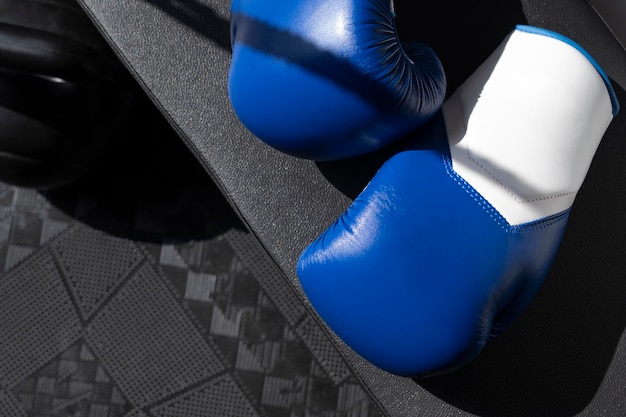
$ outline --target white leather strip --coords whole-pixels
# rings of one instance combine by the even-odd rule
[[[487,60],[444,104],[443,111],[448,132],[453,168],[488,201],[492,204],[511,225],[519,225],[561,212],[570,207],[586,175],[598,145],[613,117],[611,99],[605,83],[598,71],[580,50],[559,39],[516,29]]]

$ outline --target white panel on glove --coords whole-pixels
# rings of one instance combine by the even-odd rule
[[[581,49],[561,39],[518,29],[511,34],[479,69],[445,103],[443,109],[449,137],[454,170],[494,206],[511,225],[523,224],[564,211],[571,206],[588,170],[598,145],[613,116],[611,99],[602,76]]]

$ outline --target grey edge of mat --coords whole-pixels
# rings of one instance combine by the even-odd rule
[[[286,278],[301,295],[293,267],[300,251],[346,209],[352,199],[326,178],[315,163],[287,156],[268,147],[249,134],[231,110],[226,88],[230,51],[228,33],[229,1],[223,0],[78,0],[126,65],[218,185],[232,205],[284,273]],[[523,363],[511,371],[496,369],[466,374],[465,378],[446,378],[430,383],[390,375],[372,366],[331,336],[373,398],[389,416],[424,416],[435,417],[480,415],[484,417],[523,415],[527,410],[500,412],[493,408],[478,406],[469,398],[457,397],[449,391],[468,385],[479,385],[486,381],[469,378],[473,375],[505,381],[508,376],[515,388],[529,388],[529,393],[537,394],[524,379],[513,381],[524,368]],[[529,23],[559,31],[579,42],[592,53],[619,87],[626,90],[626,62],[623,49],[609,29],[598,28],[600,19],[593,8],[584,0],[566,0],[551,2],[524,0],[521,5]],[[626,416],[626,341],[622,321],[612,332],[612,346],[604,350],[610,353],[603,363],[595,381],[576,399],[581,390],[571,389],[572,381],[558,381],[546,386],[572,392],[554,395],[563,403],[571,399],[572,407],[548,407],[541,416]],[[511,342],[496,343],[496,359],[506,355],[516,340],[516,333],[530,336],[532,321],[523,321],[508,337]],[[475,401],[507,401],[502,390]],[[624,133],[624,123],[612,129]],[[621,224],[616,226],[618,234],[626,229]],[[532,314],[539,317],[547,313],[535,310]],[[596,29],[592,33],[584,29],[590,25]],[[583,226],[573,226],[574,233]],[[479,360],[478,366],[489,367]],[[516,401],[525,401],[523,394]],[[575,358],[585,358],[585,352]],[[546,291],[558,291],[552,287]]]

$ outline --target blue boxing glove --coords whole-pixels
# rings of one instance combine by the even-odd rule
[[[501,333],[519,317],[542,285],[559,247],[567,223],[569,211],[584,180],[599,142],[620,107],[606,74],[581,47],[562,35],[531,26],[517,26],[496,50],[444,104],[440,113],[411,138],[411,144],[388,160],[343,215],[302,253],[296,269],[302,286],[311,303],[332,330],[366,360],[394,374],[419,377],[452,371],[475,359],[489,338]]]
[[[445,97],[446,79],[439,59],[429,46],[416,42],[401,45],[398,39],[391,0],[274,0],[270,2],[259,0],[233,0],[231,6],[231,25],[232,57],[228,83],[229,95],[234,111],[245,126],[260,139],[279,150],[298,157],[319,160],[331,160],[361,155],[383,147],[422,125],[438,111]]]

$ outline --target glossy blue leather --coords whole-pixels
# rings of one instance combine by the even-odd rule
[[[234,110],[241,121],[256,136],[274,148],[299,157],[320,160],[338,159],[367,153],[385,146],[425,123],[440,107],[445,96],[446,82],[441,63],[430,47],[414,41],[401,46],[397,36],[391,4],[388,0],[313,0],[305,1],[277,0],[270,2],[258,0],[234,0],[231,5],[231,38],[233,51],[228,83],[229,96]]]
[[[585,174],[595,149],[585,145],[597,144],[620,107],[608,78],[593,58],[574,42],[549,30],[521,25],[511,34],[483,65],[449,99],[438,114],[412,135],[401,150],[388,159],[342,216],[304,250],[297,264],[297,274],[306,295],[317,313],[344,342],[370,362],[391,373],[419,378],[455,370],[477,357],[488,340],[508,328],[528,306],[546,278],[565,232],[572,200],[581,184],[569,181]],[[559,188],[540,188],[559,177]],[[540,171],[543,175],[534,187],[531,174]],[[525,195],[520,184],[534,190]]]
[[[439,114],[412,139],[414,148],[396,154],[384,164],[366,188],[343,215],[302,253],[297,268],[301,284],[311,303],[328,325],[353,349],[374,364],[392,373],[410,376],[425,376],[450,371],[464,364],[479,354],[489,337],[502,331],[522,312],[540,287],[555,255],[567,222],[568,212],[530,224],[512,227],[458,176],[452,171],[443,119]]]

